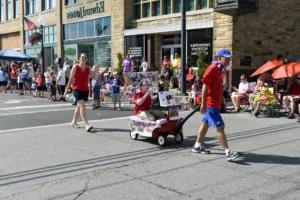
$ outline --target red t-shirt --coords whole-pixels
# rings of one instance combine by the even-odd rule
[[[204,74],[202,82],[208,87],[207,94],[206,104],[207,108],[215,108],[220,109],[221,107],[223,96],[223,79],[224,75],[223,71],[224,67],[219,63],[212,63],[206,70]]]
[[[73,67],[76,67],[76,74],[75,72],[74,80],[72,85],[74,90],[85,91],[89,91],[88,83],[89,81],[90,69],[89,65],[85,65],[87,66],[83,69],[78,64]]]
[[[137,105],[137,103],[135,103],[134,112],[134,114],[138,114],[141,111],[146,111],[150,109],[152,104],[152,101],[151,96],[148,95],[146,99],[141,105]],[[139,99],[143,97],[145,94],[141,92],[137,93],[134,97],[135,102]]]
[[[291,87],[290,88],[290,95],[292,96],[296,96],[300,95],[300,86],[296,83],[292,83]]]

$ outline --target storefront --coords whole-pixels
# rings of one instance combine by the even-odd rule
[[[168,56],[172,60],[175,56],[175,54],[181,55],[181,34],[177,31],[172,32],[139,35],[129,36],[125,36],[125,52],[135,59],[133,60],[138,60],[142,58],[142,57],[146,57],[154,69],[159,69],[160,64],[164,56]],[[187,63],[191,66],[196,66],[196,62],[198,58],[198,54],[200,49],[204,49],[207,55],[206,62],[210,62],[212,59],[212,54],[213,28],[207,28],[203,29],[187,30]]]
[[[80,53],[86,52],[90,65],[94,65],[96,63],[100,64],[101,67],[111,67],[111,17],[102,17],[100,18],[92,19],[83,21],[66,24],[64,26],[64,54],[69,60],[73,61],[79,57]]]
[[[43,28],[44,52],[44,58],[45,66],[49,66],[54,64],[57,57],[57,33],[56,29],[57,29],[56,25],[52,25],[54,26],[47,26]],[[37,58],[37,60],[41,61],[41,41],[36,44],[30,44],[29,39],[30,35],[31,35],[36,32],[40,32],[40,30],[38,29],[34,29],[32,30],[26,30],[24,31],[25,43],[24,47],[25,51],[25,53],[33,57]]]

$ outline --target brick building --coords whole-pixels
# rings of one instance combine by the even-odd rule
[[[33,46],[28,43],[28,37],[37,30],[28,30],[22,19],[24,15],[38,26],[41,22],[44,26],[45,61],[46,65],[53,63],[56,57],[65,56],[72,60],[79,56],[79,52],[87,51],[91,64],[99,63],[104,67],[108,66],[117,67],[117,53],[128,54],[137,57],[146,57],[154,69],[159,68],[162,56],[167,55],[172,58],[175,53],[181,53],[180,32],[181,28],[180,21],[181,0],[44,0],[2,0],[0,19],[0,48],[12,48],[21,50],[40,59],[40,44]],[[299,18],[300,2],[296,0],[289,0],[283,1],[271,0],[186,0],[187,10],[186,14],[187,24],[187,62],[191,65],[195,65],[199,48],[205,49],[208,56],[206,61],[210,62],[218,49],[226,47],[232,50],[234,55],[232,66],[232,72],[229,80],[234,80],[241,73],[255,68],[260,65],[266,60],[280,54],[295,58],[300,56],[300,25]]]

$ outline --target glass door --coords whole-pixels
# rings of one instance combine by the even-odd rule
[[[175,58],[175,53],[177,53],[180,57],[181,53],[181,45],[164,45],[162,46],[161,47],[161,60],[162,60],[164,56],[168,56],[171,61]]]

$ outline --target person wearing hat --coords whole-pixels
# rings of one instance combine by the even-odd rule
[[[220,143],[225,150],[225,153],[227,161],[233,161],[240,156],[240,152],[233,151],[229,148],[224,130],[225,125],[223,120],[220,114],[221,105],[223,97],[223,79],[226,68],[230,63],[232,55],[231,51],[227,49],[222,49],[217,52],[216,59],[206,70],[203,76],[202,99],[200,111],[203,115],[203,123],[200,125],[199,130],[197,135],[197,139],[192,149],[192,152],[197,153],[210,153],[210,150],[205,146],[204,142],[205,136],[207,132],[210,127],[216,128],[217,136]]]

